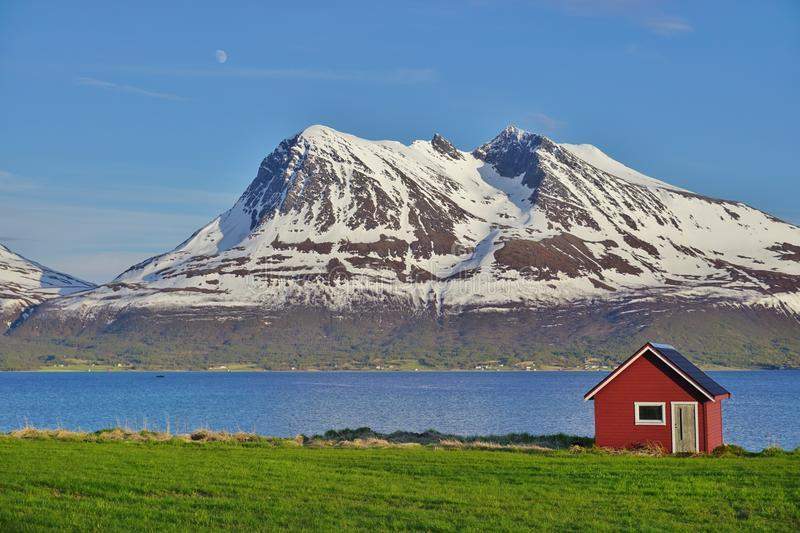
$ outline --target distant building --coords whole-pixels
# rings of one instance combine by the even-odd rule
[[[584,400],[594,400],[596,444],[601,447],[628,448],[646,444],[659,444],[670,453],[692,452],[709,452],[723,443],[721,401],[730,397],[730,393],[697,367],[670,345],[653,343],[648,343],[639,350],[584,395]]]

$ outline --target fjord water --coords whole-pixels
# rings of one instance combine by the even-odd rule
[[[601,372],[247,372],[237,373],[179,372],[105,372],[69,373],[0,372],[0,431],[10,431],[30,424],[35,427],[92,430],[120,425],[163,430],[168,422],[173,433],[204,427],[218,430],[249,431],[276,436],[312,435],[334,428],[368,426],[381,431],[430,429],[464,435],[480,435],[525,432],[535,434],[564,433],[590,436],[594,433],[592,403],[582,401],[582,394],[606,374]],[[725,441],[756,450],[775,444],[789,449],[800,446],[800,370],[711,372],[712,376],[734,394],[723,404]]]

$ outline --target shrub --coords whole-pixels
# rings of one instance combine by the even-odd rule
[[[324,433],[323,437],[325,440],[340,441],[351,441],[358,439],[376,438],[378,434],[368,427],[362,427],[355,429],[346,428],[339,430],[329,430]]]
[[[771,445],[764,449],[761,453],[762,456],[767,457],[772,457],[785,455],[787,453],[779,446],[775,445]]]
[[[724,457],[743,456],[747,454],[746,450],[740,446],[736,445],[729,444],[716,447],[711,453],[712,456],[717,457]]]
[[[193,431],[190,435],[190,440],[195,441],[205,441],[209,440],[210,431],[203,429]]]

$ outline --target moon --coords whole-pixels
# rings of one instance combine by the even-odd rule
[[[219,49],[215,51],[215,56],[218,63],[222,64],[226,62],[228,58],[228,54],[223,50]]]

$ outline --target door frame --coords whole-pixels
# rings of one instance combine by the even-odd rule
[[[675,449],[676,445],[676,431],[674,426],[675,416],[675,406],[684,405],[690,405],[694,407],[695,417],[695,447],[696,449],[694,453],[700,453],[699,444],[699,416],[698,401],[677,401],[675,402],[671,402],[671,425],[672,453],[676,453]]]

